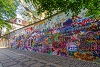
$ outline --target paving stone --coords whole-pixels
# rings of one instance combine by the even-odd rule
[[[16,65],[8,66],[11,67],[22,67],[24,66],[18,64]]]
[[[7,58],[7,56],[3,55],[1,57],[0,55],[0,59],[3,58]]]
[[[57,67],[54,65],[47,65],[50,67]]]
[[[79,60],[72,58],[66,58],[59,56],[50,56],[46,54],[36,53],[28,51],[19,50],[13,49],[4,49],[3,51],[4,53],[9,52],[8,55],[10,55],[10,52],[12,56],[10,56],[12,59],[13,60],[19,65],[20,65],[23,67],[54,67],[52,66],[59,67],[100,67],[100,64],[94,63],[89,61],[85,61]],[[15,58],[18,57],[20,58]],[[1,54],[0,56],[2,56]],[[17,66],[19,67],[21,66]],[[14,56],[16,57],[13,57]],[[20,56],[22,57],[19,57]],[[51,63],[53,64],[50,64]]]
[[[1,61],[9,60],[9,58],[0,58],[0,62]]]
[[[9,62],[13,62],[13,60],[9,59],[1,61],[2,64],[9,63]]]
[[[37,63],[35,64],[33,64],[29,67],[40,67],[44,65],[45,64]]]
[[[19,57],[15,60],[22,60],[26,58],[27,57]]]
[[[39,61],[35,59],[30,60],[35,63],[38,63]]]
[[[38,62],[45,65],[46,64],[48,63],[42,62]]]
[[[24,63],[27,67],[33,64],[37,64],[32,61],[29,61]]]
[[[23,56],[21,56],[13,56],[15,57],[11,57],[16,59],[21,57]]]
[[[31,64],[27,66],[33,66],[35,64],[39,64],[37,63],[41,64],[43,64],[38,62],[40,61],[36,60],[31,61],[34,63]]]
[[[0,67],[4,67],[3,66],[0,62]]]
[[[17,63],[13,61],[14,62],[4,63],[3,66],[6,67],[9,66],[7,67],[12,66],[17,64]]]
[[[30,61],[30,59],[26,58],[25,59],[21,59],[18,61],[22,62],[20,63]]]

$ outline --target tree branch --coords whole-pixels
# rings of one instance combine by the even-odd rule
[[[30,15],[35,19],[41,20],[39,18],[35,17],[32,13],[26,6],[27,5],[25,5],[23,0],[20,0],[20,1],[22,5],[26,10],[27,12],[28,10],[29,15]]]

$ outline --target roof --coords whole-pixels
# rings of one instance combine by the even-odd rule
[[[15,21],[18,19],[22,20],[22,23],[20,25],[26,26],[27,23],[28,22],[19,18],[13,18],[15,19],[11,19],[10,22],[13,23],[19,24],[19,23]]]

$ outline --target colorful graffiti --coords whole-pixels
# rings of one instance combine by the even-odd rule
[[[9,34],[10,38],[9,39],[9,47],[19,49],[28,50],[39,53],[37,52],[46,53],[52,55],[57,55],[66,57],[73,56],[75,58],[79,58],[83,60],[88,60],[92,61],[96,59],[97,57],[100,58],[100,25],[100,21],[95,20],[89,17],[75,20],[74,22],[73,19],[67,19],[65,14],[63,13],[62,15],[58,15],[52,18],[51,20],[47,19],[40,22],[32,25],[26,28],[24,28],[20,30],[18,30]]]

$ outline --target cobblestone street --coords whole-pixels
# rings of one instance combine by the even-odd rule
[[[1,66],[6,67],[100,67],[100,64],[94,63],[92,62],[79,60],[71,58],[66,58],[58,56],[51,56],[46,54],[36,53],[28,51],[19,50],[13,49],[8,49],[4,48],[6,49],[0,48],[0,62],[2,65],[3,66],[0,65],[0,67],[3,67]]]

